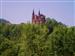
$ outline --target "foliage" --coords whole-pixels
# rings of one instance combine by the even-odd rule
[[[75,29],[74,25],[73,27],[68,27],[63,24],[61,24],[56,21],[52,19],[53,20],[49,19],[51,20],[49,21],[45,24],[39,24],[41,25],[35,24],[37,25],[33,24],[35,25],[31,24],[16,24],[18,25],[14,24],[0,24],[0,56],[74,56],[75,50]]]

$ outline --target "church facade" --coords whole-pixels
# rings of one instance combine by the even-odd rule
[[[41,15],[39,10],[38,15],[36,15],[33,9],[32,18],[32,24],[42,24],[46,22],[45,17],[42,13]]]

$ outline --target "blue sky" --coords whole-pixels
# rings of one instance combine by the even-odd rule
[[[1,7],[0,12],[1,12],[3,13],[2,14],[2,17],[1,14],[1,13],[0,14],[1,17],[7,20],[8,20],[12,23],[16,23],[15,24],[24,22],[25,23],[30,21],[31,23],[31,18],[33,9],[34,9],[36,14],[37,14],[39,10],[40,10],[42,14],[46,15],[46,17],[54,18],[55,19],[59,22],[61,22],[65,24],[70,26],[75,25],[74,21],[75,21],[74,13],[75,11],[74,10],[75,6],[74,8],[75,3],[74,5],[75,2],[72,0],[9,0],[11,1],[7,0],[1,0],[3,1],[1,6],[1,4],[0,3],[0,8],[2,5],[2,8]],[[17,2],[17,1],[21,1],[22,2]],[[1,8],[2,9],[2,11],[1,11]],[[45,1],[47,2],[44,2]]]
[[[75,1],[73,0],[2,0],[5,1]]]

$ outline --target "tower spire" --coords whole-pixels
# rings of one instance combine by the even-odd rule
[[[40,9],[38,13],[40,16]]]
[[[33,8],[32,17],[32,23],[34,23],[34,17],[35,15],[34,10]]]
[[[34,16],[34,8],[33,11],[32,15]]]

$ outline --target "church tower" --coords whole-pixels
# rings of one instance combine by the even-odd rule
[[[40,9],[37,16],[34,12],[34,11],[33,9],[32,16],[32,24],[41,24],[45,23],[45,16],[42,14],[40,14]]]
[[[34,21],[35,14],[33,9],[32,18],[32,24]]]
[[[40,16],[40,11],[39,9],[38,15]]]

